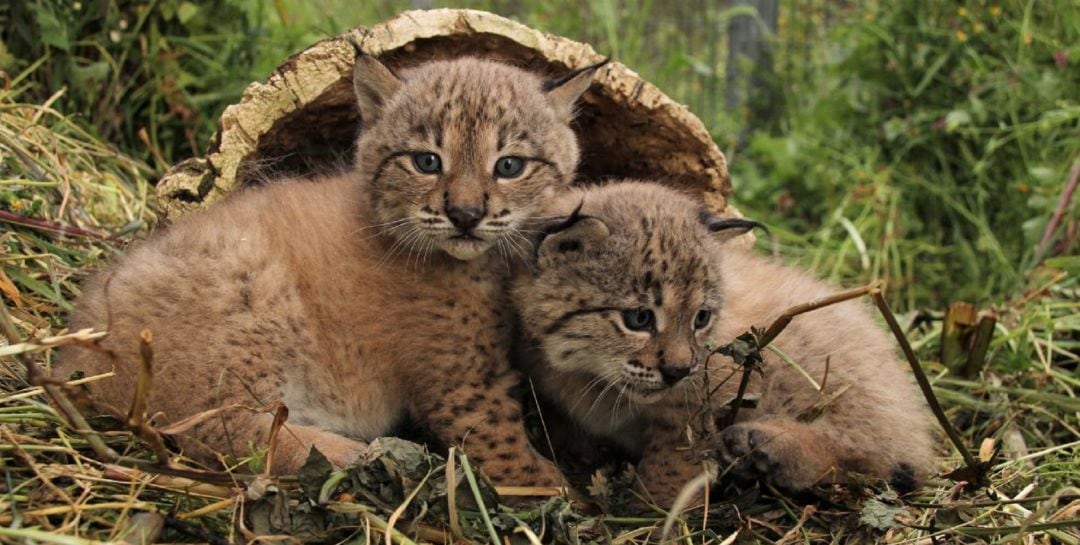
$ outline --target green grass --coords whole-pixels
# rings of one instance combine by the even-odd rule
[[[1077,217],[1073,202],[1042,257],[1036,251],[1080,147],[1080,6],[1068,0],[939,3],[784,0],[775,48],[780,99],[760,126],[746,127],[747,112],[723,112],[724,27],[734,12],[717,3],[665,5],[651,0],[494,1],[455,4],[490,9],[544,30],[583,40],[633,68],[699,114],[732,160],[737,205],[772,226],[773,237],[758,244],[837,282],[853,285],[883,279],[919,353],[952,422],[973,450],[1002,450],[990,468],[991,489],[960,493],[943,477],[902,502],[879,485],[823,488],[797,501],[764,488],[727,488],[713,498],[707,518],[700,509],[675,522],[669,541],[717,543],[737,532],[741,542],[857,543],[886,538],[894,543],[928,542],[927,535],[957,543],[1080,543],[1076,528],[1080,473],[1080,259],[1073,255]],[[219,0],[212,2],[91,0],[80,4],[36,0],[0,6],[0,90],[0,298],[21,338],[41,340],[61,335],[81,278],[154,225],[152,181],[169,163],[204,150],[221,108],[238,100],[243,88],[307,43],[358,24],[372,24],[407,7],[401,2]],[[445,482],[445,461],[401,446],[399,463],[335,476],[331,482],[283,483],[286,494],[244,499],[221,487],[190,488],[183,480],[125,476],[106,464],[27,381],[12,352],[48,367],[53,351],[39,346],[0,347],[0,487],[0,542],[117,540],[143,512],[167,518],[166,541],[208,541],[203,532],[246,543],[250,528],[235,524],[241,511],[277,531],[325,530],[338,539],[445,540],[451,511],[458,512],[462,536],[476,544],[524,525],[547,541],[658,543],[666,517],[603,517],[574,511],[558,499],[535,509],[502,507],[484,516],[469,503],[450,507],[437,491]],[[938,361],[942,311],[956,299],[968,299],[1000,316],[983,373],[970,380],[950,375]],[[588,485],[613,504],[627,477],[614,469]],[[126,432],[112,431],[104,438],[114,450],[149,459],[149,453]],[[943,452],[941,470],[960,467],[958,452]],[[304,493],[326,500],[319,508],[299,499]],[[470,481],[457,457],[456,482]],[[275,508],[295,515],[288,521],[272,518]],[[482,480],[469,489],[489,501]]]
[[[750,209],[784,227],[782,241],[813,248],[810,265],[834,278],[885,278],[904,309],[958,299],[992,302],[1020,288],[1030,268],[1038,261],[1035,251],[1073,165],[1080,159],[1080,77],[1067,60],[1080,57],[1080,6],[1072,2],[1028,2],[892,3],[831,13],[842,19],[822,35],[815,13],[788,12],[790,37],[780,49],[778,73],[783,87],[790,90],[774,130],[752,132],[747,150],[733,159],[736,186]],[[818,47],[794,49],[802,38]]]

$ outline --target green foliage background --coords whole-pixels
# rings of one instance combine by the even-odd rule
[[[491,0],[452,3],[453,7],[485,8],[547,31],[586,41],[642,74],[700,115],[731,159],[738,206],[774,226],[774,248],[833,279],[853,283],[883,278],[899,307],[940,306],[951,299],[998,300],[1023,287],[1037,247],[1080,146],[1080,6],[1073,0],[973,0],[958,2],[832,2],[783,0],[775,44],[775,102],[749,126],[750,112],[723,110],[726,23],[747,10],[715,2],[658,3],[651,0]],[[238,100],[248,82],[262,79],[284,58],[308,44],[352,26],[373,24],[411,6],[403,1],[290,0],[134,1],[126,0],[31,0],[0,5],[0,66],[15,89],[42,102],[63,88],[53,107],[79,116],[87,128],[158,170],[205,149],[221,109]],[[1068,253],[1073,240],[1060,240],[1052,251]],[[1064,222],[1075,227],[1075,213]]]

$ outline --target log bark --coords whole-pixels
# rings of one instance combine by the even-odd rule
[[[357,132],[362,122],[355,106],[351,81],[354,51],[348,40],[356,39],[367,53],[377,56],[392,69],[432,60],[470,55],[495,59],[552,76],[597,62],[604,57],[585,44],[540,32],[510,20],[482,11],[440,9],[407,12],[374,27],[353,29],[336,38],[321,41],[284,61],[265,82],[250,85],[239,103],[228,107],[219,120],[219,131],[205,157],[186,160],[170,169],[158,184],[158,195],[167,217],[172,218],[217,201],[238,188],[282,176],[309,176],[346,168],[351,163]],[[732,189],[725,158],[697,117],[625,66],[614,61],[599,72],[593,85],[582,98],[574,127],[583,146],[579,183],[589,183],[615,177],[650,178],[699,195],[711,210],[721,214],[734,214],[726,205]]]

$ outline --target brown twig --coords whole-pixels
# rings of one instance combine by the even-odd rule
[[[263,477],[269,477],[276,451],[277,442],[277,438],[288,417],[289,412],[286,404],[280,403],[274,412],[274,417],[271,426],[269,437],[264,469],[262,473]]]
[[[962,439],[952,425],[936,397],[932,387],[921,366],[917,357],[880,290],[875,289],[871,293],[872,298],[900,346],[914,374],[919,387],[923,394],[931,410],[948,436],[963,458],[967,468],[977,475],[984,475],[978,462],[967,449]],[[984,483],[972,483],[981,486]]]
[[[790,323],[797,316],[819,309],[863,296],[878,290],[876,282],[869,285],[840,292],[791,307],[774,320],[764,332],[759,334],[757,329],[752,329],[753,345],[750,353],[752,357],[747,357],[743,366],[743,370],[736,396],[731,402],[729,411],[724,422],[729,426],[735,422],[753,371],[762,360],[761,353]],[[730,350],[732,343],[716,349],[713,353]]]
[[[867,295],[878,288],[878,284],[875,282],[869,285],[840,292],[802,304],[791,307],[782,313],[766,330],[759,341],[759,346],[762,350],[771,343],[787,326],[796,316],[828,306]]]
[[[77,227],[65,225],[61,223],[26,217],[8,211],[0,210],[0,221],[12,224],[19,225],[61,236],[68,235],[85,237],[99,239],[105,239],[106,235]]]
[[[137,379],[136,387],[131,406],[126,419],[127,427],[150,446],[160,464],[168,467],[172,466],[171,457],[165,445],[162,435],[148,423],[146,408],[152,385],[153,373],[152,333],[147,329],[143,329],[140,334],[140,364]]]
[[[1035,256],[1035,263],[1041,262],[1053,238],[1054,234],[1060,226],[1065,213],[1071,201],[1072,197],[1080,182],[1080,158],[1074,162],[1070,176],[1063,190],[1050,221],[1047,225],[1036,251]]]
[[[110,480],[129,482],[144,481],[153,486],[200,496],[211,497],[220,499],[229,498],[235,496],[235,490],[230,486],[224,486],[181,477],[151,473],[130,467],[113,464],[105,464],[102,468],[101,477]],[[76,478],[85,478],[80,472],[83,468],[75,466],[67,466],[73,468],[73,471],[64,473],[67,477]]]
[[[752,365],[744,365],[743,371],[735,398],[732,400],[728,414],[725,420],[725,427],[733,425],[737,418],[738,411],[741,407],[751,376],[752,371],[756,368]]]

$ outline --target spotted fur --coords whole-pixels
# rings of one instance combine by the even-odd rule
[[[179,437],[186,454],[214,463],[216,452],[244,456],[252,446],[266,446],[272,416],[266,410],[281,401],[289,408],[289,423],[277,441],[274,472],[294,472],[315,446],[339,467],[351,462],[366,441],[388,433],[408,415],[444,444],[462,444],[488,475],[498,483],[561,485],[560,472],[533,451],[526,440],[519,404],[509,391],[519,381],[508,365],[509,307],[504,286],[509,260],[526,249],[518,227],[554,192],[570,184],[579,155],[569,123],[574,101],[590,82],[591,71],[545,91],[539,77],[510,66],[476,59],[433,62],[394,74],[373,58],[360,55],[357,61],[355,84],[363,125],[353,172],[337,177],[247,190],[210,209],[187,217],[145,241],[87,283],[71,320],[73,328],[109,329],[103,353],[71,348],[62,352],[54,374],[65,377],[78,369],[92,375],[114,370],[116,375],[91,384],[97,401],[125,408],[133,390],[139,333],[145,327],[154,334],[155,374],[150,406],[159,423],[174,422],[211,409],[228,408]],[[525,157],[525,170],[513,179],[494,177],[495,162],[505,156]],[[443,166],[438,173],[421,172],[414,156],[418,152],[439,154]],[[454,209],[472,208],[472,224],[461,228],[450,219]]]
[[[725,475],[768,479],[779,486],[799,490],[818,483],[843,481],[851,471],[912,485],[926,474],[933,456],[932,424],[891,342],[862,302],[847,302],[795,319],[774,343],[825,389],[820,393],[809,381],[770,352],[765,354],[764,377],[753,376],[748,393],[761,395],[756,409],[742,409],[735,424],[716,433],[715,423],[724,419],[742,373],[728,357],[710,354],[708,347],[730,341],[753,326],[765,327],[785,309],[832,293],[834,289],[802,272],[725,244],[721,236],[754,224],[715,221],[699,214],[699,206],[689,197],[655,184],[622,182],[566,195],[551,206],[552,213],[567,214],[576,208],[574,223],[546,233],[536,249],[536,270],[517,278],[512,295],[529,345],[523,364],[549,405],[589,434],[613,440],[641,457],[637,470],[645,491],[659,504],[670,504],[685,483],[706,469],[702,454],[711,455]],[[642,328],[639,314],[644,309],[652,313],[652,324]]]

